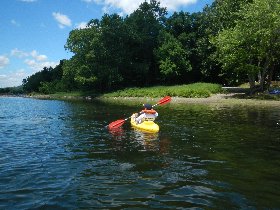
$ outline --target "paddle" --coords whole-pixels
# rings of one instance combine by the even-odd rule
[[[170,102],[171,101],[171,97],[169,96],[165,96],[167,97],[162,98],[158,103],[152,106],[153,107],[157,106],[158,105],[163,105]]]
[[[117,121],[111,122],[108,126],[108,128],[111,129],[117,128],[123,125],[125,121],[131,118],[131,116],[125,119],[115,120]],[[169,96],[167,96],[165,97],[160,100],[159,101],[158,103],[152,106],[153,107],[157,106],[158,105],[163,105],[170,102],[171,101],[171,97]]]

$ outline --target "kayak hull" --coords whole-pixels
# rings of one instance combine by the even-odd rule
[[[159,126],[155,123],[152,121],[145,121],[140,124],[136,124],[136,123],[132,117],[131,120],[131,125],[135,128],[145,132],[154,133],[160,132],[159,131]]]

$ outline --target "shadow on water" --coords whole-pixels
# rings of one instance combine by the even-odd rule
[[[115,104],[97,102],[67,101],[49,101],[15,98],[0,98],[1,145],[0,150],[0,209],[94,209],[98,208],[107,209],[165,209],[195,208],[210,209],[238,209],[279,208],[279,187],[280,155],[279,151],[280,133],[280,111],[276,109],[240,106],[171,104],[156,108],[159,114],[157,121],[161,129],[158,134],[149,134],[133,129],[128,122],[116,130],[109,131],[106,127],[110,122],[127,117],[142,108],[139,102]]]

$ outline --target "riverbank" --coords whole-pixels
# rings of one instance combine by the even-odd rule
[[[265,99],[251,98],[242,93],[226,93],[224,94],[214,94],[209,97],[205,98],[192,98],[176,97],[172,97],[171,104],[200,104],[217,105],[221,105],[225,106],[228,105],[251,106],[280,106],[280,101],[278,100]],[[39,99],[64,100],[76,100],[95,101],[99,101],[111,103],[125,103],[129,102],[150,103],[156,103],[161,98],[141,97],[109,97],[99,96],[95,97],[89,96],[63,96],[57,97],[50,95],[33,95],[29,96],[23,96],[26,97]]]
[[[247,90],[243,88],[224,88],[218,93],[213,93],[208,97],[192,97],[172,96],[172,100],[171,104],[183,104],[181,103],[190,104],[210,104],[235,105],[272,106],[279,106],[280,102],[280,96],[276,95],[266,94],[264,93],[252,96],[246,94]],[[124,95],[111,95],[113,94],[96,95],[88,93],[74,92],[69,92],[67,93],[59,93],[47,95],[33,94],[25,96],[26,97],[42,99],[47,99],[70,100],[81,100],[92,101],[96,100],[104,102],[117,103],[126,103],[130,101],[138,102],[143,103],[155,103],[162,97],[158,96],[138,96],[132,93]],[[139,93],[139,89],[137,92],[135,91],[134,93]]]
[[[192,98],[176,97],[172,97],[172,102],[171,100],[170,104],[199,104],[218,105],[222,105],[227,106],[225,105],[252,106],[279,106],[280,104],[280,100],[263,99],[249,98],[242,93],[228,93],[226,94],[216,94],[209,96],[211,97],[203,98]],[[156,103],[160,98],[138,97],[100,97],[94,98],[105,102],[122,103],[132,101],[144,103],[148,102],[151,103]]]

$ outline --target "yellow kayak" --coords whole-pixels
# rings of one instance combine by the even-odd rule
[[[139,129],[139,130],[151,133],[155,133],[159,131],[159,126],[155,123],[152,121],[145,121],[139,124],[136,124],[136,123],[132,117],[131,119],[131,125],[135,128]]]

